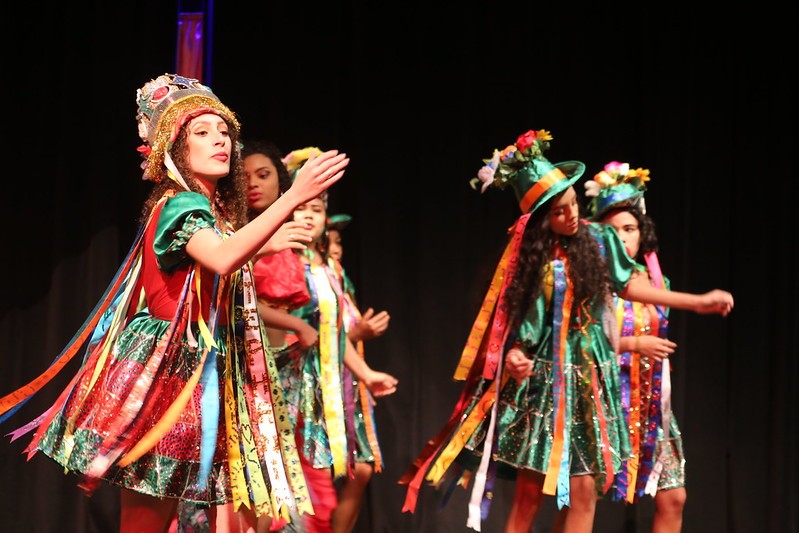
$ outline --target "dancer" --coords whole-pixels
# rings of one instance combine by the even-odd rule
[[[310,224],[293,220],[293,213],[277,231],[270,241],[283,249],[275,253],[264,256],[254,263],[254,273],[259,310],[265,325],[270,345],[275,353],[287,348],[286,333],[291,332],[296,338],[300,349],[306,350],[318,341],[318,333],[311,325],[289,312],[309,303],[310,297],[305,282],[304,267],[296,252],[304,250],[312,240]],[[292,179],[283,161],[281,152],[273,143],[263,140],[255,140],[244,144],[242,151],[244,174],[248,181],[248,206],[251,219],[265,210],[290,188]]]
[[[653,533],[681,532],[683,511],[687,496],[685,485],[685,462],[681,432],[671,409],[670,357],[678,346],[668,338],[669,311],[667,307],[644,304],[617,298],[616,308],[620,323],[619,360],[622,404],[625,422],[631,439],[632,453],[629,459],[623,462],[609,494],[613,500],[634,503],[646,495],[654,496],[655,510],[652,528]],[[641,168],[634,169],[627,163],[611,161],[591,180],[585,182],[586,195],[589,199],[588,211],[592,219],[611,225],[618,233],[629,256],[646,265],[644,271],[652,286],[670,288],[670,282],[661,272],[657,254],[658,244],[654,222],[646,212],[644,196],[650,177],[649,170]]]
[[[337,533],[347,533],[353,530],[358,518],[367,486],[374,472],[381,472],[383,460],[377,436],[377,430],[373,411],[374,399],[366,386],[353,376],[349,369],[344,368],[343,372],[345,403],[353,403],[355,412],[354,420],[361,422],[356,424],[357,436],[353,472],[349,475],[341,478],[337,489],[338,503],[332,515],[332,530]],[[383,335],[387,329],[391,318],[388,312],[384,310],[377,313],[370,307],[362,314],[356,302],[354,285],[341,264],[343,256],[343,242],[341,231],[353,220],[349,214],[330,215],[327,220],[327,247],[326,254],[329,262],[337,273],[342,285],[344,309],[344,326],[348,337],[355,347],[360,357],[365,358],[364,342]]]
[[[523,214],[511,230],[511,236],[464,349],[454,377],[466,383],[447,425],[430,441],[400,481],[408,486],[404,511],[413,511],[420,486],[425,479],[438,486],[450,472],[454,483],[473,481],[467,526],[478,531],[487,513],[496,476],[516,477],[515,497],[504,530],[509,533],[529,531],[539,510],[543,494],[556,495],[558,507],[570,506],[563,525],[567,532],[591,531],[597,495],[606,492],[630,451],[621,407],[619,375],[613,346],[605,331],[616,331],[615,316],[609,313],[613,290],[630,299],[703,313],[729,314],[733,306],[732,294],[718,289],[700,295],[654,288],[639,274],[613,227],[579,219],[579,203],[573,185],[585,171],[582,162],[569,161],[553,165],[543,155],[553,137],[546,130],[528,131],[501,152],[497,150],[471,183],[482,188],[512,186]]]
[[[326,245],[327,195],[323,194],[297,207],[294,212],[294,219],[312,225],[313,240],[302,254],[311,303],[292,312],[316,328],[320,339],[295,365],[283,368],[296,368],[297,375],[284,378],[284,385],[298,407],[296,415],[298,436],[304,470],[310,488],[315,514],[305,518],[306,531],[346,531],[353,526],[358,509],[346,503],[348,510],[334,523],[334,509],[338,515],[339,500],[334,481],[353,477],[359,458],[373,460],[379,452],[376,441],[366,438],[369,428],[357,415],[354,392],[348,388],[352,382],[344,371],[348,368],[375,398],[395,393],[398,381],[392,375],[372,370],[347,335],[347,301],[335,263],[325,257]],[[293,172],[311,155],[320,151],[316,146],[292,151],[284,159],[288,171]]]
[[[101,479],[121,487],[120,532],[166,531],[181,499],[211,508],[229,502],[255,516],[271,516],[278,524],[294,512],[309,512],[311,508],[273,359],[265,349],[252,286],[251,258],[270,251],[269,238],[297,205],[317,196],[342,177],[349,160],[335,149],[310,159],[298,174],[291,189],[262,214],[247,224],[245,189],[238,153],[239,121],[208,87],[193,79],[167,73],[145,84],[137,93],[139,135],[145,143],[138,149],[145,159],[144,178],[155,183],[143,209],[140,231],[130,251],[97,307],[45,374],[0,400],[0,411],[6,419],[40,389],[78,353],[83,351],[83,364],[51,409],[13,434],[15,438],[35,429],[34,437],[26,450],[29,456],[41,451],[67,470],[82,477],[81,485],[90,495]]]

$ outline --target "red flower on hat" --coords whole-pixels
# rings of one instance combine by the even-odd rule
[[[537,139],[536,134],[533,130],[529,130],[522,134],[517,138],[516,142],[516,146],[520,152],[524,153],[531,146],[535,143]]]

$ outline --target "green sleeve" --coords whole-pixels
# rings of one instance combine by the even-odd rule
[[[166,201],[159,216],[154,239],[154,249],[159,266],[162,270],[170,272],[187,259],[185,248],[188,241],[195,233],[201,229],[214,227],[215,219],[211,212],[210,202],[204,195],[193,192],[181,192]]]
[[[589,229],[598,241],[606,260],[610,279],[613,286],[616,292],[622,292],[629,281],[632,274],[636,269],[641,268],[627,253],[624,244],[613,227],[606,224],[596,223],[589,223]]]

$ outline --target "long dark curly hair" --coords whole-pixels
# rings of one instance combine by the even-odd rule
[[[238,149],[239,137],[239,131],[228,122],[228,130],[233,148],[231,152],[230,173],[218,181],[215,196],[211,202],[217,213],[237,230],[247,223],[247,203],[246,199],[247,183],[243,174],[240,154]],[[193,175],[188,162],[189,151],[187,122],[179,131],[176,139],[169,152],[178,170],[191,191],[203,194],[203,188]],[[164,177],[153,188],[144,203],[140,217],[140,223],[146,221],[153,208],[160,198],[170,189],[177,191],[181,188],[164,174]]]
[[[575,307],[581,308],[596,298],[609,298],[611,294],[611,286],[605,260],[596,240],[590,231],[587,222],[581,220],[576,234],[572,236],[560,236],[551,231],[548,215],[552,204],[560,194],[540,206],[532,213],[524,231],[519,252],[518,268],[506,292],[506,298],[509,314],[517,325],[531,303],[542,291],[545,268],[553,258],[556,242],[560,243],[569,260],[569,271],[573,286]]]

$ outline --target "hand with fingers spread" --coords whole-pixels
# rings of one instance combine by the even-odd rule
[[[313,152],[294,176],[293,184],[286,194],[296,195],[297,204],[305,202],[318,197],[343,176],[346,167],[350,162],[345,153],[340,153],[336,150],[329,150],[317,154]]]
[[[387,330],[390,320],[390,316],[386,311],[382,311],[376,314],[373,308],[369,307],[363,314],[361,318],[355,326],[349,332],[349,338],[354,342],[368,340],[380,336]]]

